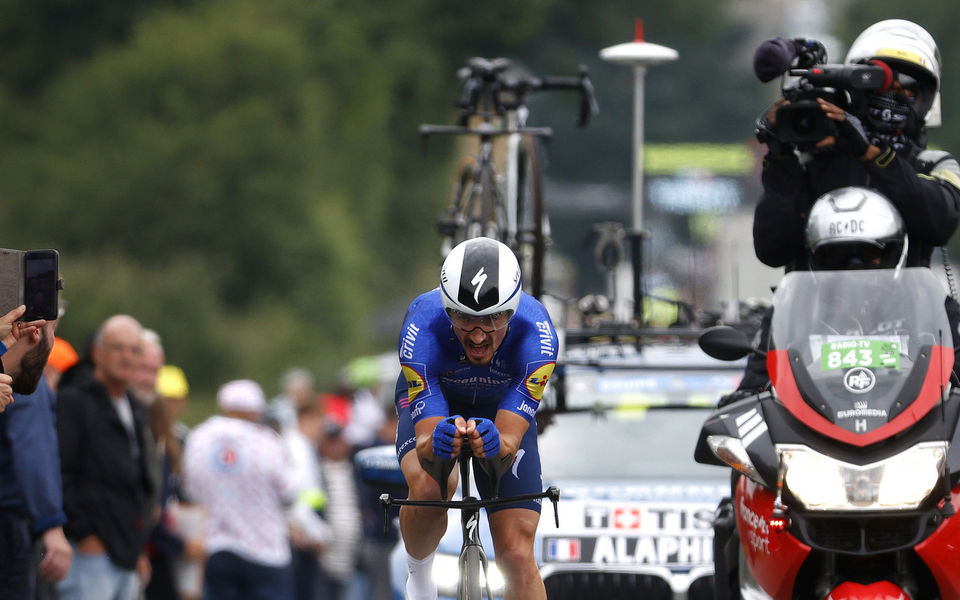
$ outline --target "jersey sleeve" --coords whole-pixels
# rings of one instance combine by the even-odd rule
[[[449,410],[441,389],[436,368],[438,347],[437,341],[429,327],[429,315],[425,314],[428,305],[422,297],[414,301],[408,310],[401,332],[398,346],[399,360],[403,377],[407,385],[407,399],[400,399],[401,409],[409,406],[411,418],[415,424],[425,418],[436,416],[448,416]]]
[[[549,316],[543,306],[537,302],[533,317],[526,331],[517,354],[517,371],[518,375],[503,397],[498,408],[511,411],[523,417],[529,422],[533,420],[546,387],[556,366],[558,346],[558,337]]]
[[[937,161],[926,164],[922,160],[915,163],[887,148],[881,155],[866,164],[876,187],[887,196],[897,208],[903,219],[912,244],[918,242],[935,246],[945,245],[953,235],[960,221],[960,167],[952,156],[943,153]]]

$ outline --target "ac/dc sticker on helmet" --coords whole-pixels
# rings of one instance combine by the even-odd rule
[[[545,387],[555,368],[555,362],[535,362],[527,364],[527,373],[524,380],[524,384],[527,394],[534,399],[538,401],[542,398]]]
[[[413,368],[407,365],[402,365],[401,368],[407,383],[408,393],[408,402],[411,403],[422,393],[428,388],[424,377]]]

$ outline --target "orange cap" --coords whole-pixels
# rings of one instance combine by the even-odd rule
[[[62,373],[77,363],[80,358],[70,343],[63,339],[56,337],[51,352],[48,359],[48,364],[58,371]]]

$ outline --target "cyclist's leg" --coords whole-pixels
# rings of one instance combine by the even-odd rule
[[[506,583],[504,600],[542,600],[546,598],[545,588],[537,566],[534,554],[534,540],[540,514],[525,508],[508,508],[489,515],[491,531],[493,537],[497,564],[504,576]]]
[[[440,500],[441,496],[437,483],[421,466],[415,449],[416,439],[407,396],[405,378],[401,375],[397,383],[395,399],[399,419],[396,442],[397,456],[409,491],[408,498],[416,500]],[[403,506],[400,511],[400,527],[405,546],[409,555],[417,559],[422,559],[434,551],[446,529],[446,509],[429,507]],[[455,487],[458,474],[455,468],[451,474],[451,481]]]
[[[400,511],[400,529],[407,555],[408,578],[406,586],[407,597],[413,600],[437,598],[436,585],[432,578],[432,565],[434,553],[447,527],[447,510],[438,508],[403,506]],[[437,483],[421,467],[415,450],[416,440],[407,394],[405,377],[401,374],[398,380],[395,395],[396,408],[399,416],[396,443],[397,455],[409,490],[408,498],[420,500],[440,500],[440,492]],[[451,475],[452,487],[456,485],[458,474],[456,468]]]

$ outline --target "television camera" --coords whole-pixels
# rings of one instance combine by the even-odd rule
[[[836,135],[836,124],[825,116],[816,99],[822,98],[854,114],[859,113],[858,107],[864,100],[863,91],[883,91],[889,87],[894,77],[890,68],[881,62],[859,65],[827,64],[826,50],[821,42],[802,38],[788,39],[778,37],[766,40],[758,46],[754,56],[754,72],[761,81],[766,83],[779,76],[789,75],[798,78],[792,85],[782,87],[782,95],[789,102],[776,109],[776,136],[779,141],[808,147],[829,136]]]

